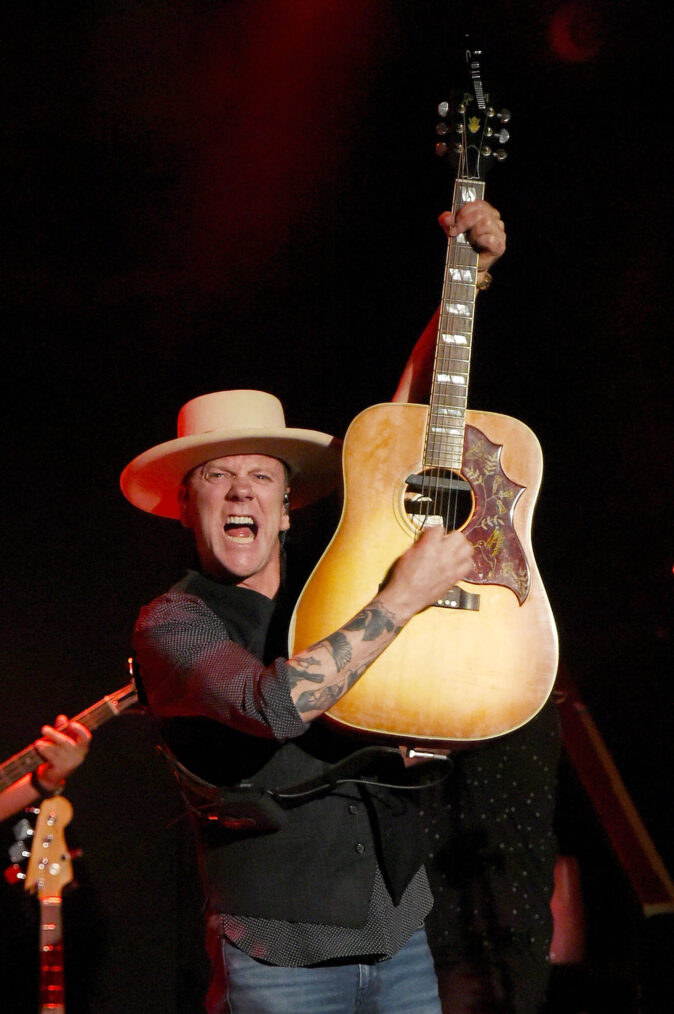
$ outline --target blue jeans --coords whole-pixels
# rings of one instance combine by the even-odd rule
[[[226,974],[226,982],[221,1005],[213,1009],[220,1014],[441,1014],[436,976],[424,929],[416,932],[402,949],[392,959],[370,964],[348,964],[301,968],[272,966],[255,960],[225,940],[221,941]]]

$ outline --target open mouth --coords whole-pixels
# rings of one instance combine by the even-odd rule
[[[258,528],[252,517],[242,515],[240,516],[230,516],[224,526],[226,536],[240,543],[253,542],[256,536]]]

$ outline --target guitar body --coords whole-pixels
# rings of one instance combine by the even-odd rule
[[[398,636],[349,691],[326,713],[330,720],[350,730],[413,744],[456,745],[493,738],[518,728],[534,716],[547,700],[555,678],[558,654],[555,622],[530,547],[532,517],[542,475],[542,457],[537,438],[524,424],[508,416],[467,411],[461,478],[470,486],[469,515],[459,527],[475,547],[473,576],[456,588],[468,605],[455,595],[413,617]],[[296,607],[290,632],[291,652],[304,649],[340,627],[373,598],[395,560],[417,537],[419,528],[405,506],[410,497],[409,477],[421,472],[428,407],[419,405],[382,403],[364,411],[351,424],[344,442],[345,504],[338,529],[306,585]]]

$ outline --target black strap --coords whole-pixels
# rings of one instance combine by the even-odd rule
[[[287,822],[286,810],[332,791],[340,784],[353,783],[398,790],[416,790],[437,784],[447,778],[452,768],[451,757],[441,756],[418,765],[406,766],[398,747],[367,746],[332,764],[318,775],[302,782],[268,790],[251,782],[241,782],[233,786],[217,786],[200,778],[181,764],[166,746],[157,747],[173,770],[188,808],[200,818],[217,821],[232,831],[260,832],[277,830]]]

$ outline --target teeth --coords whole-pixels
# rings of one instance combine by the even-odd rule
[[[239,525],[246,524],[251,525],[255,524],[251,516],[229,516],[225,524]]]

